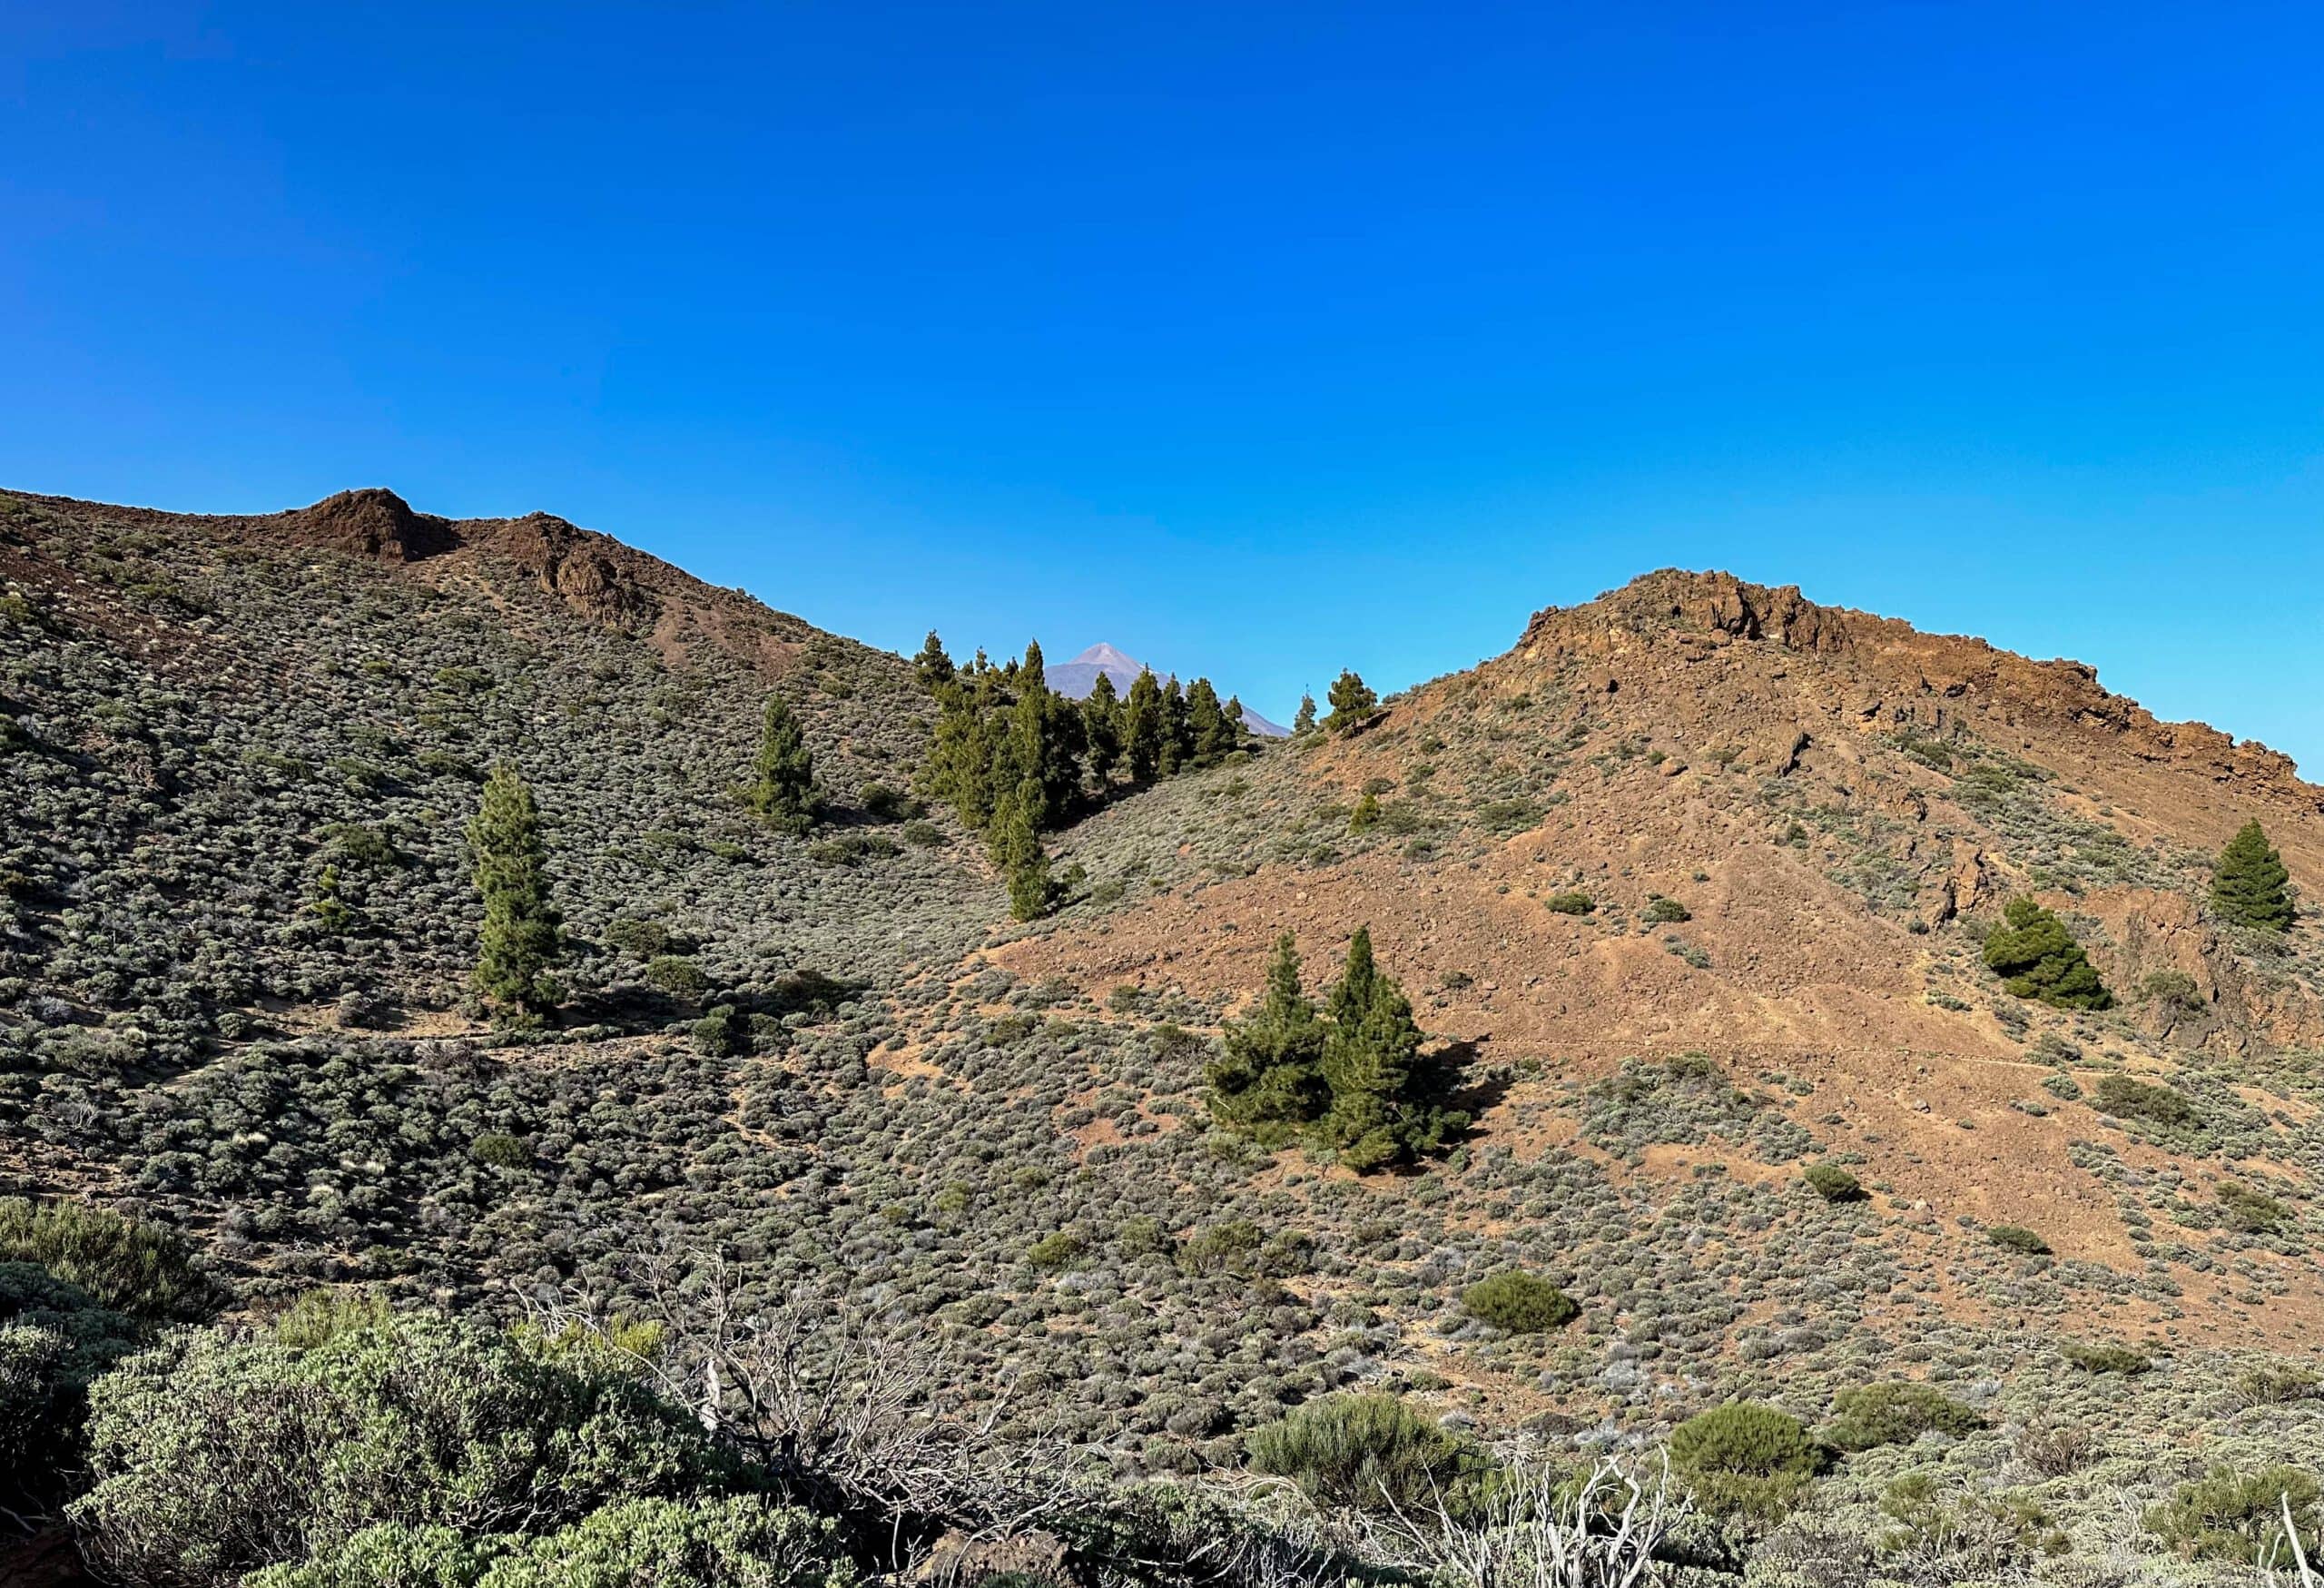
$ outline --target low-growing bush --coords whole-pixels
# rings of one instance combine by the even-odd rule
[[[574,1525],[537,1538],[506,1534],[474,1536],[447,1526],[390,1523],[366,1529],[309,1563],[264,1570],[244,1579],[245,1588],[628,1588],[651,1584],[680,1588],[847,1588],[860,1578],[842,1550],[834,1521],[757,1495],[685,1499],[631,1499],[601,1508]]]
[[[1283,1419],[1253,1431],[1246,1441],[1251,1465],[1256,1471],[1292,1480],[1316,1503],[1367,1511],[1412,1510],[1458,1499],[1487,1466],[1484,1457],[1467,1442],[1424,1419],[1391,1395],[1357,1393],[1331,1396],[1302,1406]]]
[[[2193,1106],[2183,1094],[2167,1086],[2141,1082],[2122,1074],[2108,1074],[2100,1080],[2092,1096],[2093,1105],[2101,1111],[2120,1118],[2142,1119],[2167,1126],[2184,1124],[2194,1117]]]
[[[643,977],[649,986],[675,997],[696,997],[708,991],[711,983],[707,975],[693,960],[672,954],[664,954],[653,958],[645,967]]]
[[[34,1264],[107,1307],[152,1319],[193,1319],[204,1316],[218,1300],[214,1287],[194,1267],[186,1244],[172,1230],[83,1202],[64,1200],[35,1204],[25,1198],[0,1198],[0,1262]]]
[[[1809,1166],[1802,1172],[1805,1182],[1827,1202],[1837,1204],[1863,1200],[1866,1196],[1857,1178],[1844,1167],[1828,1162],[1819,1162]]]
[[[1824,1455],[1800,1421],[1765,1403],[1732,1402],[1691,1416],[1673,1432],[1669,1450],[1672,1466],[1690,1494],[1709,1512],[1770,1520],[1781,1517],[1804,1493],[1824,1464]]]
[[[2144,1373],[2152,1367],[2152,1360],[2142,1352],[2118,1344],[2068,1342],[2061,1347],[2063,1355],[2076,1366],[2092,1373],[2132,1376]]]
[[[1554,1286],[1534,1275],[1512,1270],[1492,1276],[1467,1287],[1462,1295],[1462,1307],[1474,1317],[1512,1334],[1540,1333],[1562,1327],[1580,1315],[1580,1307]]]
[[[1544,902],[1545,907],[1552,912],[1576,916],[1585,916],[1593,912],[1596,907],[1594,901],[1589,893],[1576,891],[1565,891],[1551,894]]]
[[[2024,1227],[2009,1225],[1991,1226],[1986,1232],[1989,1242],[2006,1250],[2026,1255],[2048,1255],[2053,1249],[2046,1239],[2036,1232]]]
[[[126,1362],[92,1387],[89,1444],[99,1482],[71,1511],[90,1555],[109,1574],[140,1583],[223,1588],[248,1572],[337,1551],[367,1527],[388,1521],[483,1534],[517,1518],[544,1529],[576,1521],[613,1500],[710,1486],[724,1469],[693,1420],[596,1362],[528,1350],[507,1333],[407,1313],[300,1350],[272,1337],[214,1330],[181,1336]]]
[[[2324,1532],[2319,1532],[2319,1483],[2307,1473],[2290,1465],[2274,1465],[2249,1472],[2221,1465],[2201,1479],[2181,1485],[2169,1501],[2148,1511],[2144,1524],[2165,1546],[2186,1558],[2251,1564],[2281,1563],[2289,1558],[2283,1518],[2287,1506],[2299,1531],[2300,1549],[2311,1562],[2324,1553]]]
[[[1823,1435],[1835,1448],[1852,1455],[1883,1445],[1907,1443],[1932,1430],[1958,1438],[1985,1427],[1984,1419],[1974,1410],[1926,1384],[1905,1381],[1870,1385],[1842,1390],[1835,1398],[1832,1418]]]

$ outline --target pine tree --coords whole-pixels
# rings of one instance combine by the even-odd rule
[[[1206,678],[1197,678],[1186,696],[1187,753],[1192,764],[1202,766],[1216,764],[1234,750],[1237,741],[1212,684]]]
[[[2277,850],[2269,842],[2259,822],[2248,821],[2225,847],[2216,863],[2210,895],[2212,908],[2226,920],[2248,929],[2281,935],[2294,924],[2295,911],[2289,886],[2290,875]]]
[[[814,824],[816,805],[812,782],[812,760],[798,721],[779,695],[768,695],[753,780],[745,795],[746,804],[773,830],[793,835],[803,834]]]
[[[1063,824],[1079,795],[1081,782],[1079,756],[1082,725],[1078,707],[1053,693],[1046,685],[1044,659],[1038,642],[1030,642],[1017,673],[1009,733],[1011,761],[1020,781],[1029,780],[1037,796],[1029,809],[1038,833]]]
[[[1328,690],[1328,698],[1332,710],[1324,725],[1334,734],[1344,733],[1370,717],[1377,708],[1378,697],[1354,670],[1344,670]]]
[[[561,920],[551,897],[537,810],[528,786],[510,764],[497,764],[485,784],[478,811],[466,832],[474,860],[474,878],[484,904],[478,960],[470,981],[478,996],[497,1011],[529,1017],[554,1006],[561,991],[549,973],[562,954]]]
[[[1186,769],[1191,761],[1193,746],[1186,699],[1178,682],[1174,675],[1164,686],[1161,698],[1160,719],[1161,744],[1158,768],[1161,775],[1167,777]]]
[[[1343,1164],[1360,1172],[1439,1150],[1469,1122],[1466,1115],[1446,1109],[1434,1098],[1437,1079],[1419,1058],[1421,1036],[1408,999],[1395,982],[1377,969],[1368,929],[1359,928],[1351,943],[1342,977],[1327,1001],[1331,1027],[1319,1067],[1331,1100],[1315,1132],[1320,1144],[1333,1150]]]
[[[1047,856],[1040,843],[1034,812],[1043,797],[1038,779],[1028,776],[1002,802],[993,819],[992,856],[1006,874],[1013,918],[1021,922],[1037,919],[1048,913],[1054,896]]]
[[[1102,792],[1110,783],[1112,772],[1122,755],[1121,707],[1113,681],[1108,675],[1100,670],[1081,706],[1089,774]]]
[[[927,756],[919,774],[918,785],[924,797],[951,804],[965,826],[980,833],[990,825],[1001,790],[1014,785],[1013,776],[1003,781],[1003,763],[1007,755],[1007,725],[1000,709],[996,673],[980,662],[935,690],[940,710]]]
[[[2114,1001],[2061,918],[2029,898],[2019,897],[2005,906],[2006,928],[1989,932],[1984,946],[1984,963],[2004,978],[2004,989],[2015,996],[2063,1009],[2103,1010]]]
[[[1123,744],[1131,778],[1137,784],[1149,784],[1161,775],[1165,731],[1163,696],[1159,682],[1149,668],[1141,672],[1128,692],[1123,715]]]
[[[1233,745],[1237,748],[1241,746],[1246,733],[1246,711],[1237,695],[1229,695],[1223,708],[1229,728]]]
[[[1294,735],[1306,735],[1316,728],[1316,704],[1311,692],[1304,692],[1293,725]]]
[[[956,668],[942,645],[937,631],[931,629],[928,634],[922,648],[913,659],[916,671],[922,685],[931,689],[951,682],[956,675]]]
[[[1326,1096],[1319,1066],[1328,1031],[1303,990],[1295,938],[1288,931],[1277,940],[1268,968],[1265,991],[1258,1007],[1246,1020],[1226,1022],[1222,1034],[1223,1056],[1206,1067],[1210,1111],[1222,1127],[1245,1132],[1268,1145],[1278,1145],[1321,1113]]]

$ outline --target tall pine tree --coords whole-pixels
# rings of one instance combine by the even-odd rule
[[[912,660],[921,683],[931,689],[950,683],[957,674],[954,664],[945,650],[937,631],[931,629],[928,634],[922,648]]]
[[[2278,935],[2290,930],[2297,917],[2290,889],[2290,875],[2277,850],[2269,842],[2259,822],[2248,821],[2225,847],[2216,863],[2210,894],[2211,905],[2221,917],[2248,929]]]
[[[1445,1108],[1436,1096],[1438,1077],[1420,1058],[1421,1033],[1402,988],[1377,968],[1367,928],[1357,929],[1340,981],[1327,1001],[1332,1024],[1320,1065],[1330,1102],[1315,1132],[1319,1143],[1335,1152],[1340,1162],[1360,1173],[1441,1149],[1469,1123],[1467,1115]]]
[[[550,973],[562,955],[561,919],[551,896],[537,809],[528,786],[511,764],[501,763],[493,769],[484,787],[478,811],[467,828],[476,884],[485,906],[471,986],[485,1002],[501,1014],[529,1018],[554,1007],[562,992]]]
[[[1092,684],[1091,693],[1081,704],[1088,772],[1102,793],[1110,783],[1113,771],[1122,755],[1121,706],[1111,676],[1101,670]]]
[[[1186,768],[1191,761],[1193,747],[1186,699],[1178,682],[1174,675],[1165,684],[1161,697],[1159,772],[1164,776],[1173,775]]]
[[[1130,687],[1124,710],[1123,746],[1133,782],[1148,784],[1162,774],[1165,735],[1163,696],[1159,682],[1150,669],[1143,670]]]
[[[991,845],[994,861],[1005,873],[1014,920],[1032,921],[1047,914],[1054,898],[1047,855],[1041,845],[1033,813],[1043,797],[1038,778],[1028,776],[1002,800],[992,826]]]
[[[1317,726],[1316,704],[1311,692],[1304,692],[1291,729],[1295,736],[1314,731]]]
[[[771,829],[793,835],[803,834],[813,824],[816,812],[812,758],[798,721],[780,695],[770,694],[765,704],[762,738],[753,781],[746,793],[746,804]]]
[[[1187,754],[1194,765],[1206,766],[1217,764],[1236,747],[1236,738],[1213,686],[1207,678],[1197,678],[1186,696]]]
[[[1206,1067],[1210,1110],[1221,1127],[1243,1132],[1268,1145],[1279,1145],[1320,1114],[1327,1097],[1319,1068],[1328,1032],[1304,991],[1294,935],[1287,931],[1278,938],[1268,965],[1265,991],[1257,1008],[1243,1020],[1227,1021],[1222,1032],[1222,1057]]]

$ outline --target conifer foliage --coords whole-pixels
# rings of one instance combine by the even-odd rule
[[[1289,1140],[1297,1129],[1319,1117],[1328,1100],[1320,1067],[1329,1032],[1313,1002],[1305,995],[1295,936],[1287,932],[1277,939],[1268,967],[1265,990],[1259,1006],[1246,1020],[1226,1025],[1223,1038],[1223,1056],[1206,1069],[1213,1113],[1218,1122],[1273,1147]]]
[[[478,961],[471,978],[475,992],[496,1010],[521,1017],[535,1016],[556,1004],[561,991],[550,974],[562,954],[561,919],[551,896],[537,809],[530,789],[512,764],[497,764],[484,785],[480,806],[466,832],[474,860],[476,883],[485,903]]]
[[[2103,1010],[2114,1001],[2063,920],[2028,897],[2011,901],[2005,908],[2006,927],[1989,933],[1983,949],[1985,964],[2003,977],[2005,989],[2014,996],[2068,1010]]]
[[[2250,930],[2275,934],[2286,932],[2294,923],[2295,912],[2289,885],[2290,877],[2277,850],[2270,843],[2259,822],[2248,821],[2221,853],[2215,867],[2210,893],[2212,908],[2226,920]]]
[[[1207,1070],[1211,1110],[1217,1124],[1270,1146],[1282,1145],[1304,1129],[1312,1146],[1360,1173],[1442,1152],[1466,1129],[1469,1116],[1443,1105],[1443,1077],[1419,1053],[1422,1036],[1404,992],[1377,966],[1367,928],[1357,929],[1340,978],[1320,1012],[1304,993],[1295,941],[1287,932],[1275,944],[1262,1003],[1247,1019],[1226,1024],[1221,1058]]]
[[[1174,678],[1166,686],[1149,672],[1140,674],[1124,700],[1102,673],[1088,700],[1077,703],[1048,687],[1040,646],[1029,643],[1022,658],[995,668],[980,652],[968,666],[956,669],[932,632],[915,666],[939,705],[938,719],[918,784],[925,796],[950,804],[966,826],[984,835],[991,857],[1007,875],[1016,918],[1031,919],[1047,912],[1055,897],[1039,835],[1063,827],[1113,793],[1118,771],[1127,770],[1133,784],[1146,784],[1178,770],[1214,764],[1244,750],[1239,712],[1231,716],[1206,679],[1183,694]]]
[[[1332,709],[1324,725],[1333,734],[1344,734],[1369,720],[1378,710],[1378,696],[1354,670],[1344,670],[1328,690],[1328,700]]]
[[[765,704],[762,737],[753,780],[744,798],[752,810],[773,830],[796,836],[805,833],[813,824],[816,810],[812,755],[806,747],[799,721],[779,695],[770,694]]]

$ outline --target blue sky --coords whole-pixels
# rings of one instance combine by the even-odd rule
[[[1505,649],[1534,607],[1581,600],[1656,566],[1716,567],[2035,654],[2075,656],[2165,716],[2199,716],[2324,766],[2324,11],[2307,5],[1345,6],[1173,5],[133,5],[15,0],[0,21],[0,486],[210,511],[270,509],[374,483],[452,516],[556,510],[841,631],[908,652],[934,624],[959,652],[1038,638],[1058,657],[1098,638],[1232,688],[1275,717],[1347,664],[1390,689]]]

